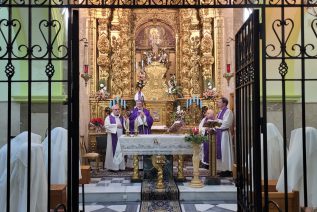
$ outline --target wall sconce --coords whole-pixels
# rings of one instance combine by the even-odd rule
[[[232,73],[231,70],[231,61],[230,63],[231,58],[230,43],[231,41],[235,41],[234,40],[233,38],[229,38],[226,43],[226,54],[227,52],[226,61],[226,71],[223,75],[223,77],[227,80],[227,84],[229,87],[230,83],[230,80],[234,75],[233,71]]]
[[[83,72],[81,73],[81,77],[83,78],[85,82],[85,86],[87,86],[87,83],[92,77],[91,73],[90,75],[89,73],[88,56],[87,52],[88,42],[87,38],[83,38],[79,41],[82,41],[84,44],[84,57]]]

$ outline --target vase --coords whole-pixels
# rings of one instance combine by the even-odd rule
[[[202,188],[204,185],[200,179],[199,176],[199,171],[200,157],[200,153],[201,149],[200,144],[197,144],[193,143],[193,154],[192,158],[193,168],[193,178],[190,183],[190,187],[197,188]]]
[[[103,130],[102,129],[100,126],[96,126],[95,128],[95,132],[98,133],[99,133]]]

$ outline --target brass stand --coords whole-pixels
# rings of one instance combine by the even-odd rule
[[[221,184],[221,180],[220,179],[217,175],[217,170],[216,151],[216,141],[215,136],[216,136],[215,132],[211,131],[208,136],[209,144],[209,175],[210,176],[206,177],[205,182],[206,185],[219,185]]]
[[[141,182],[141,180],[139,174],[139,162],[138,155],[133,155],[133,175],[131,181],[132,182]]]
[[[195,188],[200,188],[204,187],[204,185],[200,179],[199,176],[199,169],[200,159],[199,155],[200,151],[200,144],[194,144],[193,142],[193,154],[192,158],[193,168],[193,178],[190,183],[189,186]]]
[[[178,155],[178,167],[177,178],[175,180],[178,182],[185,182],[185,179],[183,171],[183,155]]]
[[[152,162],[153,166],[157,169],[158,173],[157,174],[157,179],[156,188],[159,189],[163,189],[165,188],[163,180],[163,168],[165,164],[166,160],[165,156],[163,155],[154,155],[150,158],[152,158]]]

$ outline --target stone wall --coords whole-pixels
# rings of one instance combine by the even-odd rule
[[[302,107],[301,103],[286,103],[286,135],[288,143],[289,143],[291,132],[294,129],[303,127],[302,126]],[[283,137],[283,123],[282,104],[280,103],[268,103],[267,106],[267,122],[273,123],[276,125],[280,132]],[[317,103],[307,103],[305,104],[306,114],[306,119],[305,117],[306,126],[317,128],[317,113],[316,109],[317,107]]]
[[[39,104],[32,104],[31,113],[31,131],[42,136],[43,141],[48,125],[48,104],[43,104],[37,103]],[[28,130],[28,107],[27,103],[13,103],[11,108],[12,112],[12,116],[11,121],[12,122],[11,129],[11,135],[14,136],[18,135],[21,132]],[[51,128],[59,127],[68,128],[67,123],[67,106],[60,103],[53,103],[51,111]],[[0,118],[1,116],[0,125],[0,147],[7,143],[7,111],[8,113],[7,107],[7,103],[0,103]]]

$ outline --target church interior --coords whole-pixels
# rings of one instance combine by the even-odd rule
[[[81,137],[91,151],[104,155],[106,150],[101,151],[98,147],[105,140],[97,137],[108,134],[104,131],[96,133],[94,127],[87,128],[87,124],[91,118],[104,118],[114,104],[120,104],[122,114],[130,112],[135,106],[138,91],[141,90],[145,106],[150,112],[153,119],[152,134],[162,134],[189,133],[191,129],[198,126],[203,117],[203,113],[209,108],[217,110],[216,102],[222,95],[228,97],[230,110],[234,110],[234,79],[224,78],[224,72],[233,75],[234,67],[234,38],[235,32],[241,25],[246,12],[241,9],[229,10],[204,9],[200,10],[180,9],[134,9],[130,10],[120,9],[95,9],[81,12],[80,30],[83,37],[80,48],[82,63],[81,68],[88,64],[91,77],[87,82],[81,80],[81,114],[86,114],[81,117]],[[177,184],[179,192],[179,200],[185,202],[180,206],[182,211],[215,211],[236,211],[236,190],[232,176],[222,179],[222,184],[193,189],[189,185],[193,167],[191,156],[184,155],[184,173],[188,180]],[[142,201],[144,187],[139,183],[132,183],[126,175],[132,175],[132,171],[119,171],[115,174],[106,170],[99,170],[97,181],[86,186],[86,202],[99,202],[94,198],[98,192],[109,193],[109,202],[114,201],[123,202]],[[139,203],[126,205],[126,211],[150,211],[151,206]],[[173,176],[177,175],[178,156],[172,156]],[[209,168],[200,163],[201,174],[205,177],[209,175]],[[117,193],[111,188],[119,189],[119,187],[112,187],[116,181],[126,192]],[[174,128],[173,123],[180,120],[185,123],[180,130]],[[100,190],[99,184],[110,186]],[[116,206],[103,206],[115,210]],[[217,197],[209,198],[216,191]],[[180,211],[171,205],[172,211]]]
[[[204,8],[198,9],[149,9],[91,8],[79,10],[79,118],[79,207],[80,211],[113,212],[181,211],[185,212],[238,211],[238,164],[237,128],[246,127],[236,125],[236,116],[247,111],[237,111],[236,86],[236,35],[254,9],[243,8],[227,9]],[[28,74],[20,70],[27,66],[27,61],[13,63],[19,69],[13,79],[19,81],[12,89],[10,104],[11,118],[8,123],[8,86],[4,81],[8,75],[0,72],[0,90],[7,91],[0,95],[0,128],[0,179],[6,179],[5,171],[7,167],[1,163],[6,160],[8,129],[10,123],[12,152],[26,161],[24,154],[19,153],[22,140],[31,140],[39,178],[47,176],[47,156],[52,158],[49,192],[44,185],[39,192],[50,193],[51,200],[38,198],[44,208],[67,203],[67,141],[67,130],[70,130],[67,94],[70,88],[64,80],[69,78],[67,63],[61,59],[54,61],[55,71],[51,88],[40,81],[46,77],[43,71],[47,61],[39,61],[32,64],[32,107],[28,102]],[[262,179],[265,172],[271,197],[280,206],[285,208],[284,189],[284,173],[302,170],[302,159],[298,149],[302,148],[302,139],[306,141],[307,157],[316,158],[317,126],[317,96],[313,93],[317,88],[317,72],[311,68],[317,65],[314,57],[305,62],[307,69],[305,82],[295,79],[300,78],[302,63],[300,59],[289,62],[286,82],[275,80],[280,78],[280,60],[267,59],[266,70],[266,111],[259,112],[266,115],[266,153],[261,155]],[[312,185],[315,171],[307,171],[308,203],[303,195],[302,181],[288,177],[289,183],[295,182],[295,188],[289,188],[287,211],[298,211],[305,206],[305,211],[317,211],[317,194]],[[67,10],[55,9],[51,16],[62,23],[53,38],[54,49],[60,44],[67,43]],[[316,17],[307,12],[304,19],[313,27],[306,31],[307,42],[316,43]],[[253,194],[253,167],[246,164],[242,172],[249,177],[244,186],[250,186],[250,199]],[[303,39],[297,26],[292,27],[287,38],[288,44]],[[278,37],[274,27],[268,29],[265,33],[267,43],[279,44]],[[266,12],[267,25],[271,25],[279,14],[273,9]],[[245,161],[252,161],[253,143],[249,143],[247,153],[242,153]],[[40,37],[47,31],[38,30],[33,36],[45,45],[46,40]],[[298,17],[298,8],[288,10],[287,16]],[[6,195],[0,194],[0,208],[6,207]],[[15,15],[21,17],[26,14],[26,10],[15,8]],[[17,42],[23,43],[27,33],[22,27],[23,35],[17,37]],[[261,140],[260,149],[263,153],[263,130],[257,137]],[[0,8],[0,20],[5,19],[7,12]],[[7,69],[7,64],[0,59],[0,70]],[[308,170],[317,170],[316,164],[308,163]],[[0,40],[0,55],[2,50],[6,40]],[[268,45],[266,51],[274,53],[275,49]],[[51,92],[52,98],[48,104],[47,92]],[[47,17],[43,12],[34,11],[41,17]],[[0,180],[0,187],[6,189],[6,184]],[[12,211],[24,211],[20,209],[11,206]],[[58,49],[57,54],[63,55],[63,49]],[[31,128],[32,135],[24,133]],[[302,126],[307,126],[303,136]],[[269,211],[279,211],[272,206]],[[265,95],[261,87],[260,96]],[[248,101],[253,102],[252,97],[248,97]],[[57,143],[48,144],[50,140]],[[266,165],[267,171],[262,170]],[[53,129],[50,134],[48,128]],[[52,205],[45,205],[47,201]]]

